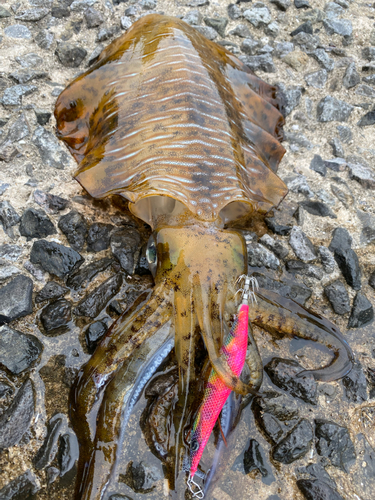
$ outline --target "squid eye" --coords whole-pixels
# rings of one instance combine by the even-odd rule
[[[199,447],[199,444],[197,440],[195,439],[193,439],[190,444],[190,448],[192,452],[194,452],[198,451]]]
[[[156,273],[157,261],[157,252],[154,237],[152,234],[149,240],[146,251],[146,257],[149,267],[150,271],[154,277]]]

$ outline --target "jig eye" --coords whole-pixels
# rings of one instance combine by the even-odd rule
[[[195,439],[194,438],[191,442],[190,447],[191,451],[194,452],[198,451],[199,447],[199,444],[197,440]]]
[[[148,242],[146,252],[146,257],[149,267],[150,271],[154,277],[156,273],[157,259],[157,252],[154,237],[152,234]]]
[[[70,108],[75,108],[77,105],[76,101],[71,101],[70,104]]]

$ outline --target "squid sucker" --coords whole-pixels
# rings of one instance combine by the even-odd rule
[[[177,18],[153,14],[142,17],[124,34],[104,49],[95,65],[75,79],[59,96],[55,110],[58,137],[63,140],[78,163],[74,177],[92,197],[101,199],[110,195],[120,195],[129,201],[129,208],[134,215],[151,226],[153,232],[148,243],[147,256],[155,284],[154,288],[140,297],[112,326],[86,365],[81,368],[71,392],[71,421],[79,441],[80,451],[74,500],[103,500],[116,473],[116,459],[119,453],[124,414],[128,416],[148,380],[145,376],[173,348],[178,374],[175,390],[167,389],[174,403],[167,412],[170,420],[167,449],[157,455],[164,460],[170,498],[185,499],[188,476],[184,462],[189,454],[189,444],[186,439],[202,396],[201,377],[212,369],[226,386],[233,391],[227,406],[241,412],[234,399],[259,390],[262,380],[263,367],[250,327],[245,367],[248,377],[237,377],[219,351],[230,329],[228,322],[238,308],[237,282],[239,276],[248,274],[246,244],[242,233],[227,227],[235,221],[266,213],[281,202],[287,193],[287,188],[276,172],[285,151],[281,144],[283,127],[282,102],[277,87],[265,83],[226,49],[208,40],[193,28]],[[332,323],[295,302],[260,288],[255,305],[249,306],[249,322],[277,335],[303,338],[324,344],[334,354],[331,363],[310,372],[318,380],[335,380],[348,373],[352,365],[352,353],[344,338]],[[230,419],[235,420],[230,409]]]

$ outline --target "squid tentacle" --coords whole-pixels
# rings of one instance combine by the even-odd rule
[[[256,325],[268,331],[272,334],[281,335],[294,336],[320,343],[324,345],[333,352],[334,357],[331,363],[324,367],[313,370],[305,370],[299,373],[298,378],[312,373],[316,380],[325,381],[332,381],[343,377],[351,370],[353,363],[353,354],[348,344],[342,334],[331,322],[301,305],[290,299],[285,298],[273,292],[264,289],[256,293],[258,299],[257,304],[251,312],[251,321]]]

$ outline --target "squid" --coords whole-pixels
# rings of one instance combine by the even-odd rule
[[[233,228],[236,222],[267,213],[287,195],[287,188],[276,172],[285,151],[281,144],[283,127],[282,100],[277,88],[262,81],[229,51],[207,39],[180,19],[153,14],[143,17],[102,51],[96,63],[70,83],[58,98],[55,109],[58,136],[66,145],[79,165],[74,177],[93,198],[101,199],[117,194],[128,200],[131,213],[151,226],[152,233],[147,246],[147,258],[155,283],[154,288],[146,292],[113,324],[89,361],[81,368],[71,392],[70,418],[79,441],[80,449],[75,495],[75,500],[97,500],[102,499],[114,474],[124,422],[144,384],[143,378],[158,356],[162,358],[173,347],[177,365],[176,399],[173,414],[173,445],[167,452],[169,490],[172,498],[185,498],[187,477],[184,461],[189,452],[186,436],[192,425],[197,404],[197,390],[206,362],[234,394],[244,397],[259,390],[263,371],[262,362],[250,327],[246,358],[247,380],[234,374],[219,352],[230,329],[229,323],[238,306],[237,278],[248,273],[246,244],[242,234]],[[249,309],[249,322],[279,336],[299,337],[323,344],[334,354],[330,365],[310,371],[317,380],[336,380],[351,371],[352,351],[334,324],[293,301],[260,288],[256,302]]]

